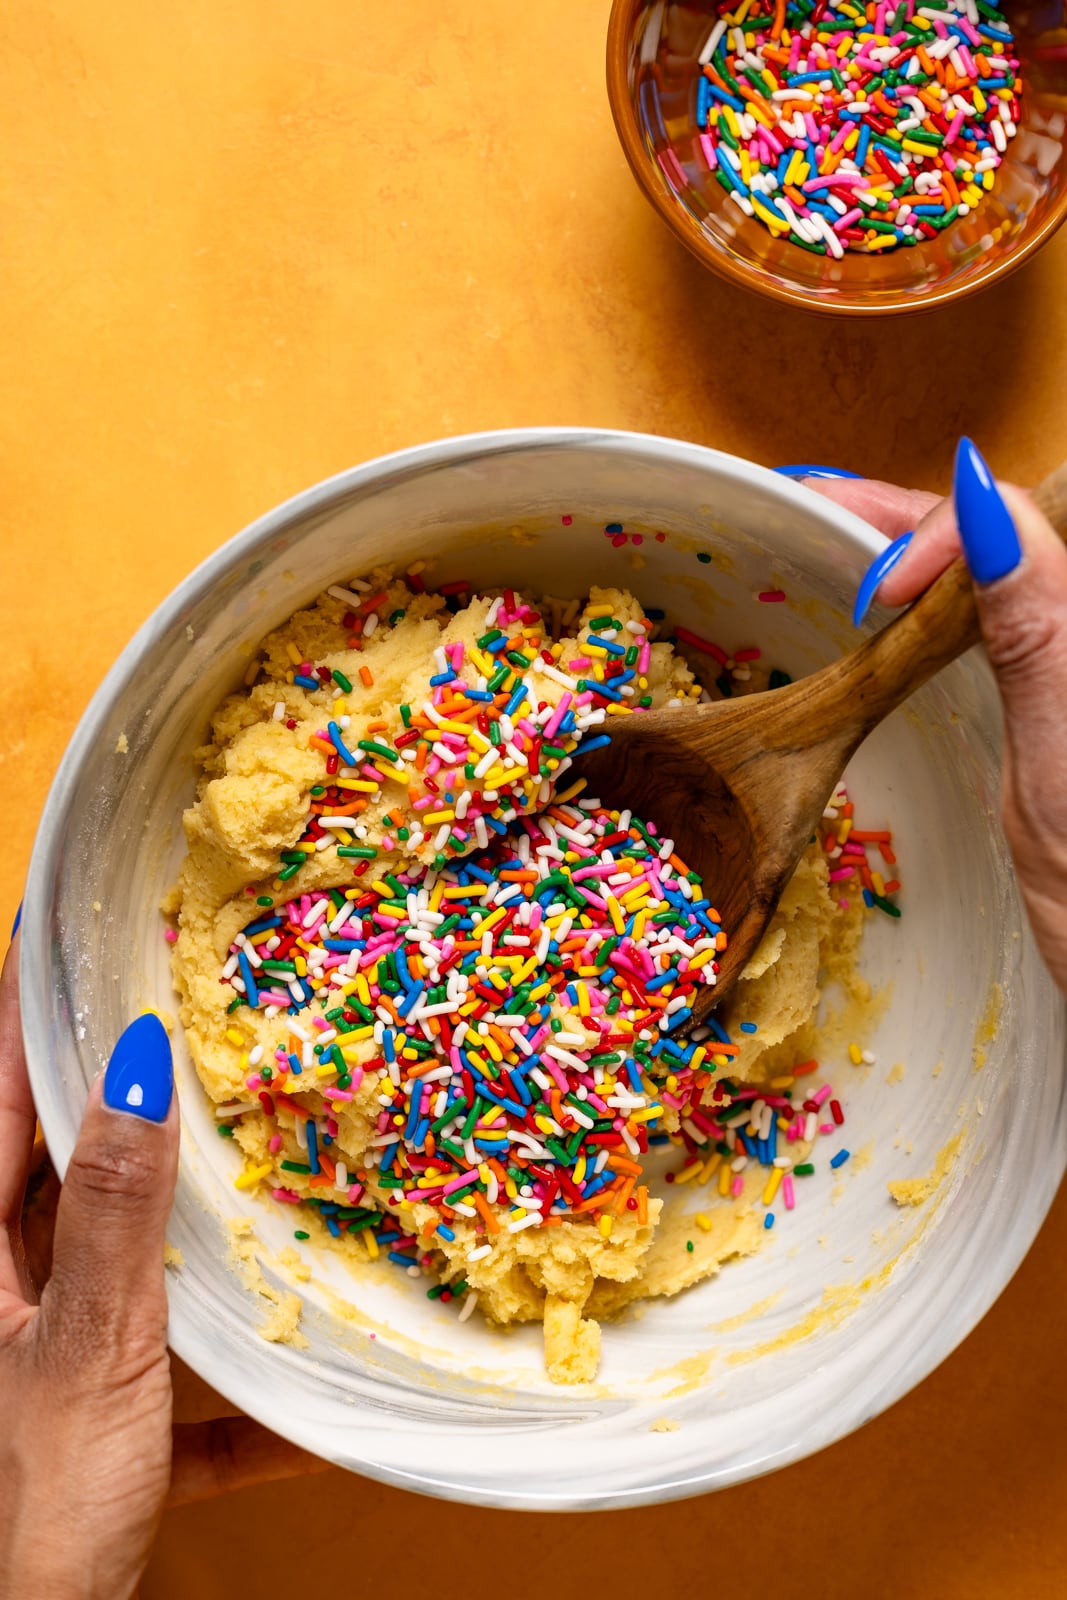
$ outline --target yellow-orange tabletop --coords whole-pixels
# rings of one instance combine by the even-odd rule
[[[509,424],[584,423],[650,430],[709,443],[767,463],[819,461],[943,489],[956,435],[971,432],[1001,474],[1032,482],[1067,453],[1067,231],[1022,273],[980,298],[931,316],[858,326],[770,307],[703,274],[641,200],[614,139],[602,79],[608,0],[388,0],[187,0],[167,7],[136,0],[8,0],[0,25],[0,272],[4,379],[0,404],[4,730],[0,746],[0,914],[10,925],[47,783],[82,708],[121,645],[180,577],[245,522],[293,491],[369,455],[444,434]],[[419,1499],[335,1472],[168,1515],[142,1592],[147,1600],[268,1593],[472,1596],[726,1594],[732,1597],[1060,1597],[1067,1560],[1067,1208],[1061,1199],[1016,1281],[966,1344],[912,1395],[852,1438],[783,1474],[702,1500],[632,1513],[562,1518],[488,1513]]]

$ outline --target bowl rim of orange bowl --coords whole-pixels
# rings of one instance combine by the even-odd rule
[[[699,223],[658,178],[639,129],[628,80],[629,40],[640,12],[646,9],[650,0],[613,0],[607,31],[606,58],[608,98],[616,130],[629,166],[642,192],[677,237],[704,266],[747,291],[824,315],[878,317],[931,311],[967,297],[1012,274],[1038,251],[1067,219],[1067,183],[1061,188],[1043,221],[1008,254],[994,256],[965,282],[900,294],[884,301],[838,299],[830,303],[812,297],[802,286],[774,281],[767,275],[712,249]]]

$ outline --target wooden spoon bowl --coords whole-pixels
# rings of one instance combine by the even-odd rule
[[[851,756],[875,726],[927,680],[977,642],[980,635],[972,580],[960,558],[906,611],[851,652],[805,679],[768,692],[681,710],[660,710],[609,719],[610,743],[582,758],[576,770],[588,781],[588,794],[653,821],[690,868],[698,873],[728,935],[715,986],[702,987],[692,1003],[694,1026],[723,1000],[753,954]],[[1067,463],[1035,490],[1034,499],[1061,533],[1067,532]]]

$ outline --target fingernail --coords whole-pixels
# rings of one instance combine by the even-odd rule
[[[972,441],[964,436],[959,442],[956,453],[953,490],[957,522],[966,561],[974,579],[982,585],[995,582],[1015,570],[1022,557],[1022,550],[1012,517],[999,492],[985,461]]]
[[[803,478],[810,477],[828,479],[858,479],[861,475],[847,470],[812,464],[794,464],[779,467],[772,469],[780,475],[796,478]]]
[[[21,900],[16,912],[11,932],[11,940],[13,940],[19,928],[21,920],[23,908],[23,904]]]
[[[158,1016],[147,1012],[137,1018],[124,1030],[112,1052],[104,1075],[103,1096],[106,1105],[116,1111],[128,1113],[160,1124],[166,1119],[173,1093],[173,1061],[168,1035]]]
[[[865,618],[875,597],[876,591],[887,574],[898,563],[913,538],[913,532],[909,531],[899,536],[884,548],[867,569],[857,592],[852,619],[855,626],[859,626]]]

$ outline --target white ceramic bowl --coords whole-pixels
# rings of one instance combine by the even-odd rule
[[[871,738],[849,779],[864,818],[894,826],[905,887],[901,922],[871,917],[863,957],[864,972],[893,996],[872,1041],[879,1063],[868,1071],[827,1061],[848,1110],[847,1144],[868,1157],[807,1181],[760,1254],[672,1301],[654,1301],[605,1331],[601,1380],[585,1389],[554,1389],[543,1377],[539,1327],[500,1336],[457,1316],[387,1264],[353,1275],[336,1261],[312,1258],[313,1281],[300,1287],[308,1349],[268,1343],[257,1334],[265,1304],[233,1268],[228,1219],[253,1214],[267,1281],[286,1284],[273,1257],[292,1241],[293,1216],[234,1191],[237,1152],[220,1138],[179,1039],[177,1060],[184,1127],[180,1181],[169,1235],[186,1264],[169,1272],[172,1346],[220,1392],[274,1429],[337,1463],[406,1488],[493,1505],[547,1509],[610,1507],[679,1497],[762,1473],[818,1449],[882,1410],[932,1369],[967,1333],[1012,1276],[1043,1218],[1065,1166],[1064,1012],[1029,940],[996,821],[998,714],[988,670],[974,655],[945,673]],[[181,854],[180,812],[193,793],[192,752],[217,701],[240,681],[254,642],[327,585],[382,563],[431,559],[431,581],[462,577],[580,595],[591,582],[618,581],[677,621],[735,647],[759,641],[774,663],[799,676],[835,655],[852,637],[846,618],[859,577],[881,540],[863,523],[789,480],[720,453],[655,437],[540,428],[455,439],[402,452],[339,475],[266,514],[203,564],[154,614],[113,667],[78,728],[47,801],[29,873],[21,961],[24,1025],[34,1091],[51,1152],[66,1167],[89,1083],[124,1024],[145,1004],[174,1006],[158,908]],[[902,1213],[888,1199],[887,1179],[926,1173],[956,1132],[961,1153],[934,1201]],[[997,983],[1003,992],[996,1032],[977,1071],[974,1043]],[[603,533],[609,521],[646,536],[616,550]],[[758,604],[757,589],[785,589],[788,604]],[[336,1316],[334,1295],[360,1308],[355,1322]]]

